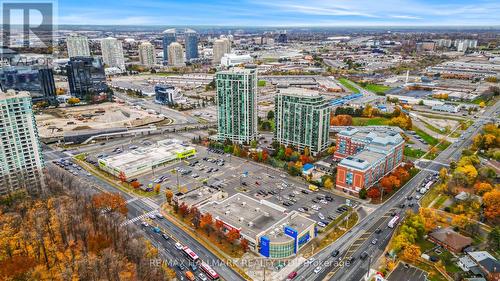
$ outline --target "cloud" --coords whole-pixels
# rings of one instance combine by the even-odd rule
[[[420,20],[424,19],[422,17],[406,15],[392,15],[389,17],[399,19],[409,19],[416,20]]]
[[[68,0],[59,2],[59,23],[63,24],[156,25],[177,25],[284,26],[310,26],[373,25],[379,26],[400,25],[500,25],[500,0],[477,0],[473,4],[464,0],[306,0],[233,0],[229,5],[228,1],[216,0],[191,0],[187,3],[181,0],[109,0],[105,1],[95,0],[88,0],[83,5],[81,1]]]

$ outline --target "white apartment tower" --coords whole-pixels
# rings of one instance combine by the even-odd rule
[[[16,92],[13,90],[9,90],[5,93],[0,91],[0,192],[1,196],[7,194],[13,191],[25,188],[32,190],[38,187],[42,186],[42,175],[41,173],[43,166],[42,152],[38,137],[38,133],[34,115],[33,116],[31,97],[28,92]]]
[[[180,66],[184,65],[183,52],[183,50],[182,45],[176,42],[172,42],[168,47],[168,65],[175,66]]]
[[[125,67],[123,49],[121,41],[120,41],[115,38],[109,37],[101,40],[101,49],[102,53],[103,61],[108,67],[115,67],[125,71]]]
[[[216,39],[213,44],[213,63],[217,65],[221,64],[221,60],[224,55],[230,53],[231,47],[229,39],[225,38],[221,38],[223,39]]]
[[[89,42],[88,41],[87,37],[79,35],[70,35],[67,39],[67,49],[69,58],[73,57],[82,56],[90,56]]]
[[[139,45],[139,55],[140,63],[143,65],[148,66],[150,67],[155,65],[156,63],[156,59],[154,47],[150,42],[144,42]]]

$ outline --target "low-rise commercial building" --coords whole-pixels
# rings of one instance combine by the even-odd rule
[[[250,249],[268,258],[286,258],[294,255],[317,235],[316,225],[315,221],[305,217],[295,211],[288,212],[287,209],[265,200],[256,200],[248,196],[241,194],[236,194],[222,201],[208,203],[200,208],[201,214],[210,213],[215,220],[223,223],[224,232],[232,229],[236,229],[242,237],[248,241]]]
[[[403,151],[405,142],[401,135],[395,130],[388,126],[369,126],[365,127],[349,127],[337,134],[337,148],[333,158],[340,161],[337,167],[337,173],[336,188],[346,191],[357,193],[363,188],[367,189],[373,185],[385,175],[393,170],[403,162]]]
[[[231,54],[224,54],[224,55],[221,59],[221,65],[227,67],[236,66],[242,64],[251,63],[253,62],[253,58],[251,56],[247,54],[243,55]]]
[[[119,178],[122,173],[125,178],[129,179],[138,175],[150,172],[155,168],[170,162],[195,156],[196,154],[196,149],[191,146],[184,145],[181,141],[172,139],[167,139],[158,142],[156,146],[138,148],[132,151],[109,157],[97,160],[101,169]]]

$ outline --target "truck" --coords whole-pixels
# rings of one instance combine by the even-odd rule
[[[318,187],[315,185],[310,184],[308,188],[310,189],[308,190],[314,191],[318,191]]]
[[[186,271],[185,275],[187,279],[191,281],[195,281],[195,277],[193,273],[190,271]]]
[[[388,226],[389,228],[393,228],[398,224],[400,217],[397,215],[395,216],[389,221]]]
[[[430,188],[434,182],[432,180],[428,182],[427,182],[424,187],[423,187],[418,191],[422,194],[425,194]]]

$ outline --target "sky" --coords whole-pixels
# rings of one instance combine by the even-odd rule
[[[247,26],[431,26],[444,26],[455,25],[459,26],[500,25],[500,0],[359,0],[235,0],[231,1],[209,0],[195,0],[191,1],[175,0],[87,0],[83,1],[69,0],[60,0],[56,2],[58,7],[58,24],[120,25],[194,25]]]

